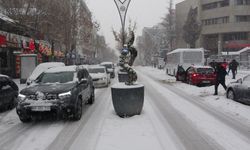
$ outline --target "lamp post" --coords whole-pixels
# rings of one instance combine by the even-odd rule
[[[131,0],[114,0],[114,1],[116,5],[120,16],[122,28],[122,46],[124,46],[125,42],[125,25],[126,15],[128,8],[129,5]]]

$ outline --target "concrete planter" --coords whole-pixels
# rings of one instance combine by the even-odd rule
[[[125,83],[116,83],[118,84],[114,84],[111,88],[112,100],[114,109],[117,115],[121,117],[130,117],[136,115],[140,115],[141,112],[143,107],[144,99],[144,85],[140,84],[133,85],[129,86],[124,84]]]

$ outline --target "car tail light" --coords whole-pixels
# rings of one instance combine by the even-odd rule
[[[194,77],[196,77],[200,74],[195,73],[191,75]]]

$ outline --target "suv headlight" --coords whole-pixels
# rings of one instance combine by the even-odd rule
[[[58,97],[61,99],[63,99],[71,96],[71,91],[67,92],[58,94]]]
[[[26,95],[20,94],[18,96],[18,100],[20,101],[24,101],[26,99]]]

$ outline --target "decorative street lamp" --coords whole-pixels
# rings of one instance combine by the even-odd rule
[[[120,16],[122,27],[122,47],[121,54],[119,57],[119,64],[120,68],[118,73],[118,77],[119,83],[117,83],[111,86],[112,101],[113,103],[114,109],[117,115],[121,117],[129,117],[135,115],[139,115],[141,112],[143,107],[144,97],[144,85],[137,83],[137,75],[135,71],[132,67],[135,59],[137,56],[137,49],[132,46],[134,42],[135,38],[134,32],[133,31],[129,32],[130,36],[128,39],[127,43],[125,43],[125,22],[127,10],[131,0],[114,0],[118,9]]]
[[[122,46],[124,46],[125,42],[125,25],[126,15],[128,8],[129,5],[131,0],[114,0],[114,1],[116,5],[120,16],[122,28]]]

